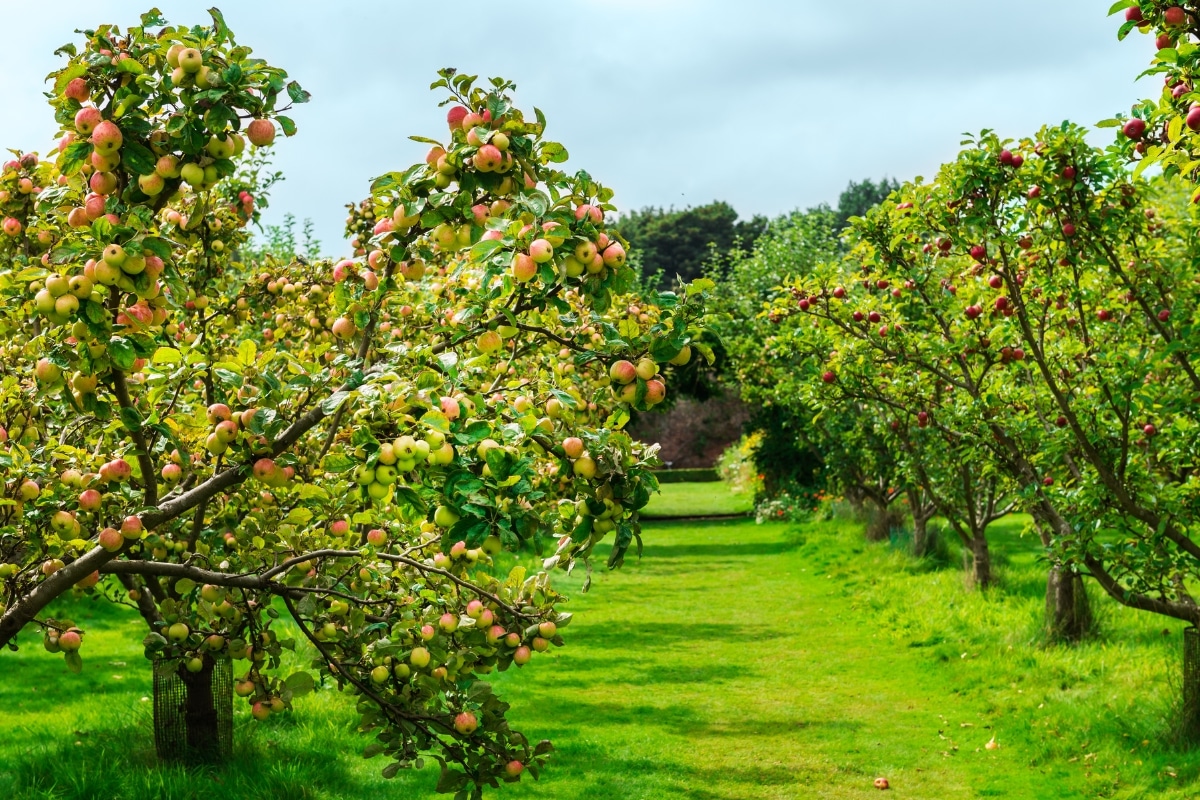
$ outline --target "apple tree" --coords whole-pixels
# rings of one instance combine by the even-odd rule
[[[133,28],[91,28],[53,76],[52,106],[63,132],[54,164],[23,156],[4,168],[0,274],[6,346],[1,391],[0,643],[15,648],[35,639],[79,670],[88,633],[55,614],[54,600],[76,590],[135,607],[146,622],[146,656],[201,677],[222,657],[239,663],[236,690],[259,720],[285,710],[317,681],[356,695],[361,728],[375,737],[367,752],[389,758],[385,776],[432,758],[443,766],[439,790],[478,798],[486,787],[538,773],[550,748],[508,727],[505,704],[481,676],[525,665],[563,641],[568,622],[550,573],[587,564],[596,544],[612,532],[611,567],[639,540],[638,512],[654,489],[655,448],[636,444],[622,429],[631,411],[661,403],[667,390],[657,365],[684,358],[701,327],[705,286],[661,293],[634,320],[616,318],[634,281],[623,242],[605,229],[612,193],[584,172],[565,172],[566,149],[545,138],[546,120],[512,106],[511,83],[442,72],[432,87],[446,94],[448,130],[423,163],[378,177],[363,205],[358,257],[335,262],[247,258],[247,230],[269,181],[246,154],[296,132],[287,107],[310,99],[299,85],[240,45],[215,9],[212,26],[174,27],[151,11]],[[502,550],[535,550],[544,566],[496,575],[491,558]],[[282,651],[296,647],[295,631],[313,655],[311,671],[280,675]]]

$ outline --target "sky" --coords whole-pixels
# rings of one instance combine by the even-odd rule
[[[1156,89],[1147,80],[1134,84],[1154,52],[1151,38],[1136,33],[1118,43],[1118,18],[1105,18],[1109,0],[935,0],[831,2],[822,0],[510,0],[503,4],[464,0],[435,3],[406,0],[226,0],[221,9],[240,43],[297,79],[314,97],[293,111],[299,134],[276,142],[274,164],[288,176],[273,191],[266,222],[278,222],[286,211],[313,220],[325,254],[342,254],[345,204],[365,198],[371,177],[420,161],[427,147],[408,140],[409,134],[445,138],[443,95],[427,90],[440,67],[514,80],[519,108],[541,107],[549,121],[547,137],[567,146],[571,162],[614,190],[621,210],[728,202],[743,216],[779,214],[836,199],[849,180],[930,176],[959,150],[962,134],[989,128],[1016,138],[1067,119],[1086,124],[1113,116]],[[55,48],[81,38],[73,31],[107,22],[132,26],[154,0],[56,0],[51,4],[4,0],[0,13],[4,36],[0,63],[0,148],[47,151],[55,130],[43,77],[60,65]],[[158,0],[157,6],[172,24],[207,24],[210,1]]]

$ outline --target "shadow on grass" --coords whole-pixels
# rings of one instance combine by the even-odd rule
[[[686,558],[709,559],[714,558],[733,559],[749,557],[779,555],[795,549],[798,545],[783,541],[776,542],[722,543],[667,545],[656,545],[651,542],[647,544],[644,551],[646,558],[667,559],[679,559]]]
[[[270,728],[250,732],[239,726],[236,751],[228,761],[215,765],[187,766],[159,761],[154,749],[149,721],[79,732],[23,751],[21,758],[0,767],[0,788],[10,800],[29,798],[104,798],[110,800],[209,798],[213,797],[306,800],[343,796],[345,791],[366,793],[369,787],[349,770],[346,762],[331,755],[327,742],[317,735],[303,743],[279,743]]]

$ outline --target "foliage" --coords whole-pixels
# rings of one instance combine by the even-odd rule
[[[876,183],[869,178],[859,181],[851,181],[840,195],[836,211],[835,231],[844,231],[848,226],[851,218],[860,217],[884,201],[901,186],[895,178],[884,177]]]
[[[290,212],[285,214],[281,224],[263,226],[261,237],[257,236],[247,245],[246,260],[253,262],[274,259],[281,262],[288,262],[301,258],[315,260],[321,257],[321,242],[315,238],[315,226],[312,220],[306,218],[298,232],[296,216]]]
[[[1119,128],[1120,133],[1109,151],[1135,163],[1133,173],[1136,177],[1149,167],[1158,166],[1166,177],[1179,177],[1194,183],[1198,178],[1200,114],[1195,110],[1200,94],[1195,89],[1197,75],[1200,71],[1200,44],[1196,42],[1198,30],[1196,20],[1200,10],[1195,3],[1169,2],[1162,0],[1117,0],[1110,8],[1109,15],[1122,14],[1124,19],[1117,36],[1122,40],[1133,30],[1155,35],[1155,55],[1144,75],[1163,76],[1162,89],[1158,95],[1135,104],[1130,115],[1101,121],[1099,127]],[[1193,202],[1200,196],[1193,192]]]
[[[810,382],[822,395],[866,402],[893,419],[901,442],[940,470],[972,458],[983,470],[977,479],[1011,483],[1015,501],[1032,514],[1044,541],[1064,568],[1082,567],[1114,598],[1135,607],[1192,621],[1200,619],[1186,586],[1198,569],[1191,537],[1196,504],[1190,474],[1197,390],[1191,309],[1195,307],[1195,221],[1176,181],[1136,181],[1124,169],[1120,155],[1089,148],[1081,128],[1065,125],[1041,130],[1036,140],[1007,143],[986,132],[927,184],[908,184],[897,195],[897,202],[867,214],[847,264],[835,264],[796,283],[774,315],[800,318],[792,330],[825,339],[823,363],[809,366]],[[848,283],[851,270],[862,283]]]
[[[62,138],[55,164],[24,156],[4,165],[0,274],[5,342],[0,371],[0,581],[0,645],[41,643],[79,671],[88,633],[73,620],[44,614],[54,600],[74,591],[137,608],[146,625],[145,655],[196,673],[226,654],[243,663],[236,689],[261,721],[321,683],[356,695],[359,730],[374,737],[365,754],[386,756],[385,777],[432,760],[441,766],[439,791],[480,798],[485,787],[538,775],[551,745],[531,742],[507,723],[508,706],[481,676],[521,666],[563,640],[569,621],[549,573],[590,565],[594,547],[612,532],[611,568],[640,540],[639,512],[655,489],[655,448],[636,445],[622,429],[631,413],[666,399],[659,362],[686,360],[701,332],[705,284],[657,294],[634,319],[623,311],[636,280],[620,239],[604,229],[612,193],[584,172],[564,173],[565,147],[545,139],[542,113],[529,118],[511,104],[511,83],[441,71],[433,87],[444,95],[450,131],[425,162],[376,178],[361,215],[374,219],[357,259],[317,263],[247,248],[257,189],[276,180],[242,152],[296,131],[285,109],[310,98],[297,83],[238,44],[215,8],[211,27],[167,27],[156,11],[128,30],[102,25],[62,50],[68,63],[50,77]],[[493,560],[504,550],[532,550],[545,558],[541,569],[495,570]],[[282,669],[300,639],[313,648],[304,669]]]
[[[621,215],[613,225],[640,255],[641,272],[649,279],[653,276],[669,285],[676,280],[691,281],[705,274],[705,266],[713,257],[726,258],[749,249],[767,227],[766,217],[756,216],[748,220],[739,220],[737,212],[727,202],[715,201],[706,205],[678,210],[673,209],[649,208]]]

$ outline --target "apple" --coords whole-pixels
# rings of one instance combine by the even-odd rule
[[[96,489],[87,489],[80,494],[78,500],[79,507],[83,510],[88,511],[96,511],[100,509],[101,505],[101,495]]]
[[[553,247],[550,242],[543,238],[539,238],[530,243],[529,250],[529,256],[534,262],[539,264],[549,262],[553,257]]]
[[[50,523],[52,529],[61,534],[69,533],[74,530],[76,523],[75,516],[69,511],[61,510],[52,515]]]
[[[79,650],[81,643],[81,635],[77,630],[73,629],[64,632],[59,636],[58,641],[59,646],[63,651],[72,652]]]
[[[623,247],[620,243],[614,242],[604,249],[602,256],[604,265],[612,268],[616,268],[624,265],[626,258],[626,253]]]
[[[177,622],[167,627],[166,634],[169,641],[176,642],[181,642],[187,639],[190,634],[190,629],[188,625],[182,622]]]
[[[386,543],[387,539],[386,533],[380,529],[373,529],[367,532],[367,541],[372,545],[378,547],[383,545]]]
[[[278,470],[276,463],[271,458],[260,458],[253,464],[252,471],[254,478],[265,483],[269,483],[274,480]]]
[[[456,511],[448,506],[440,505],[435,509],[433,520],[435,525],[445,528],[451,527],[459,521],[460,517]]]
[[[121,148],[123,141],[123,136],[118,126],[110,120],[104,120],[97,124],[91,136],[91,141],[97,152],[103,155],[110,155],[115,153]]]
[[[1200,130],[1200,105],[1193,105],[1189,110],[1185,119],[1187,125],[1191,130],[1196,131]]]
[[[514,760],[506,763],[504,770],[506,777],[515,779],[519,777],[524,770],[524,766],[522,762],[518,760]]]
[[[518,253],[514,255],[512,266],[512,272],[514,280],[523,283],[528,281],[537,275],[537,262],[529,255],[522,253]]]
[[[127,539],[133,539],[140,538],[143,531],[143,525],[141,519],[134,515],[130,515],[123,520],[120,529],[121,534]]]
[[[637,377],[637,370],[634,364],[627,360],[619,360],[611,365],[609,372],[610,379],[621,384],[628,384],[634,381]]]
[[[254,147],[263,147],[271,145],[273,143],[276,133],[274,125],[270,120],[259,118],[251,121],[246,129],[246,137]]]
[[[123,546],[124,538],[119,531],[111,527],[107,527],[102,530],[98,536],[98,544],[106,550],[110,552],[116,552]]]
[[[91,134],[103,120],[99,110],[94,107],[84,107],[77,112],[74,118],[74,125],[79,134],[86,136]]]
[[[206,409],[206,414],[209,424],[215,425],[220,422],[232,419],[232,412],[229,406],[223,403],[213,403]]]
[[[650,405],[655,405],[665,400],[666,394],[666,388],[664,383],[656,379],[653,379],[646,382],[645,402]]]
[[[668,363],[673,365],[680,366],[686,365],[690,360],[692,352],[690,345],[684,345],[679,352],[675,356],[668,360]]]
[[[569,437],[563,440],[562,445],[565,454],[568,458],[575,459],[583,455],[584,449],[584,444],[581,438],[575,437]]]
[[[539,632],[542,637],[546,639],[551,639],[556,635],[557,627],[555,623],[551,621],[547,621],[539,624]]]
[[[831,371],[827,371],[822,374],[822,381],[826,383],[832,383],[836,381],[836,374]]]
[[[1177,6],[1173,6],[1166,9],[1164,13],[1163,18],[1165,24],[1172,27],[1184,25],[1187,18],[1186,11],[1181,7]]]
[[[635,368],[636,375],[643,380],[648,381],[654,377],[658,370],[657,364],[651,358],[642,358],[638,363]]]
[[[91,96],[86,82],[83,78],[77,77],[70,80],[64,90],[63,96],[81,103],[87,102]]]
[[[583,455],[576,459],[573,465],[573,471],[575,475],[584,479],[589,480],[595,477],[597,464],[589,455]]]
[[[477,729],[478,725],[477,719],[474,713],[464,711],[455,716],[454,727],[457,732],[463,735],[470,735]]]
[[[527,664],[531,659],[532,653],[529,647],[525,646],[521,646],[516,649],[513,654],[513,662],[520,666]]]
[[[411,652],[409,656],[409,663],[414,667],[421,669],[426,667],[430,662],[431,656],[428,650],[423,647],[415,647]]]

